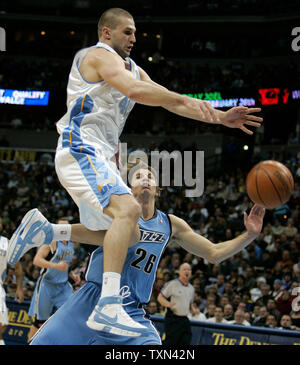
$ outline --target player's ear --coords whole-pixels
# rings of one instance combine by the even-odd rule
[[[111,38],[111,32],[109,27],[105,26],[103,26],[102,29],[102,33],[101,33],[103,38],[107,40],[110,40]]]

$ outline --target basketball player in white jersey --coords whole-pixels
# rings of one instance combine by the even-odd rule
[[[4,341],[2,336],[8,324],[8,313],[6,305],[6,295],[5,291],[3,287],[3,281],[5,277],[7,265],[6,257],[8,245],[8,240],[5,236],[0,236],[0,345],[4,345]],[[22,303],[24,299],[23,288],[22,289],[23,272],[22,267],[20,262],[15,264],[15,270],[16,282],[17,286],[15,296],[15,300]]]
[[[61,183],[69,193],[79,208],[81,223],[92,232],[107,229],[104,239],[104,265],[101,297],[90,317],[89,324],[94,329],[110,332],[112,327],[121,334],[125,331],[141,335],[147,328],[132,320],[124,311],[119,293],[120,287],[120,276],[130,242],[139,240],[139,230],[137,222],[141,212],[141,208],[132,195],[130,190],[121,179],[114,157],[118,150],[118,141],[129,113],[136,102],[151,106],[160,106],[175,114],[199,121],[216,124],[221,124],[233,128],[238,128],[249,134],[253,133],[246,126],[259,127],[262,119],[250,113],[260,112],[260,108],[235,107],[224,113],[212,108],[208,102],[198,100],[172,92],[153,82],[144,70],[137,66],[129,56],[136,40],[135,35],[136,28],[132,15],[123,9],[113,8],[103,13],[98,24],[99,41],[96,45],[79,51],[75,56],[69,77],[67,92],[67,113],[57,122],[57,129],[60,134],[55,161],[56,172]],[[14,263],[30,248],[44,244],[49,244],[53,240],[69,240],[71,234],[69,226],[57,229],[46,223],[36,208],[26,214],[10,242],[9,262]]]

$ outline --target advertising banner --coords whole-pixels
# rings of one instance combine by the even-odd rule
[[[7,299],[6,304],[8,311],[9,323],[3,335],[3,338],[6,345],[23,345],[27,344],[27,335],[31,326],[33,318],[27,314],[28,313],[30,302],[26,301],[20,304],[14,300]]]
[[[191,321],[192,336],[191,345],[300,345],[300,331],[292,331],[266,328],[262,327],[233,325],[229,324],[221,324],[193,321]],[[151,318],[163,341],[165,337],[164,326],[164,317],[152,316]]]

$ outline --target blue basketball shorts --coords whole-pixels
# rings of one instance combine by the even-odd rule
[[[28,314],[31,316],[35,316],[38,320],[44,321],[48,319],[53,313],[57,309],[61,307],[68,299],[73,292],[73,288],[69,282],[61,283],[51,283],[40,277],[37,282],[31,302]]]
[[[138,308],[132,304],[124,307],[127,313],[136,321],[147,327],[148,331],[147,335],[136,337],[129,337],[105,333],[91,329],[86,325],[86,321],[96,305],[99,299],[101,292],[101,286],[93,282],[88,282],[72,294],[68,301],[49,318],[37,332],[30,343],[32,345],[161,345],[161,340],[159,334],[150,320],[145,317],[145,312],[143,308]]]

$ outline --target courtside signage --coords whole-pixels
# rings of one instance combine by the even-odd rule
[[[43,106],[48,105],[49,99],[49,91],[34,91],[30,90],[30,91],[26,90],[24,91],[20,90],[8,89],[0,89],[0,104],[5,104],[28,105],[38,105]]]

